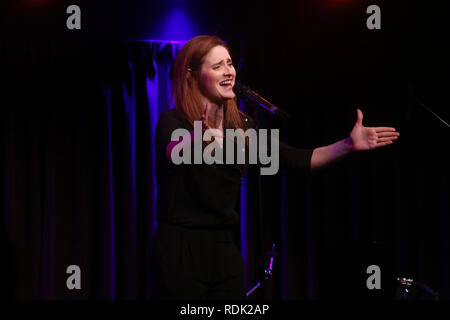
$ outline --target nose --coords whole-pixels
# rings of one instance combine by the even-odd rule
[[[224,75],[227,76],[231,76],[232,74],[232,67],[231,67],[227,65],[226,64],[224,71]]]

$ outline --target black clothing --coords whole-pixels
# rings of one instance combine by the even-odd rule
[[[230,226],[239,223],[239,217],[235,209],[241,184],[247,165],[231,164],[185,164],[175,165],[166,156],[166,149],[171,139],[172,132],[179,127],[192,132],[193,127],[177,110],[171,109],[162,113],[157,124],[155,134],[156,156],[157,202],[157,221],[188,227],[213,228]],[[287,168],[309,173],[312,150],[294,148],[280,141],[279,146],[280,168]]]
[[[191,133],[193,127],[177,110],[173,109],[162,113],[156,127],[155,139],[156,149],[157,209],[157,228],[154,234],[151,265],[152,271],[152,297],[160,299],[245,299],[244,277],[245,277],[244,263],[232,236],[232,228],[239,225],[239,217],[235,209],[242,181],[247,165],[241,164],[184,164],[176,165],[166,157],[166,149],[171,140],[172,131],[181,127]],[[290,168],[309,173],[312,150],[296,149],[279,141],[279,164],[281,168]],[[224,159],[226,159],[227,140],[224,136],[223,147]],[[252,127],[251,122],[247,119],[248,127]]]
[[[153,242],[151,266],[153,275],[151,292],[154,299],[245,299],[244,279],[245,273],[243,261],[239,251],[233,240],[232,230],[228,228],[220,229],[191,229],[162,223],[158,223]]]

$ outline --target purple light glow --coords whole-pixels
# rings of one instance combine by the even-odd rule
[[[177,45],[184,45],[188,40],[173,41],[169,40],[159,40],[149,39],[146,39],[142,40],[134,40],[129,42],[141,42],[158,43],[165,44],[167,43]]]
[[[161,39],[174,39],[167,42],[174,42],[174,40],[188,40],[196,36],[190,17],[186,13],[184,9],[176,8],[169,12],[166,18],[163,19],[162,26],[163,26],[159,33]]]

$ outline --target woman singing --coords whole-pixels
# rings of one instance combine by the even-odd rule
[[[235,208],[246,164],[173,164],[172,157],[174,148],[190,148],[200,136],[194,134],[194,121],[202,121],[202,132],[209,129],[214,132],[215,140],[226,150],[225,145],[231,143],[224,133],[226,129],[239,129],[246,130],[253,127],[252,121],[238,110],[233,90],[236,74],[227,45],[221,39],[211,36],[198,36],[187,42],[179,53],[175,62],[173,81],[175,108],[162,113],[156,127],[156,133],[157,225],[155,232],[152,253],[152,290],[154,299],[245,299],[244,276],[244,266],[240,253],[233,240],[231,231],[240,221]],[[281,167],[306,173],[331,163],[352,152],[372,149],[391,144],[400,136],[392,127],[364,127],[362,123],[363,113],[358,108],[356,124],[348,137],[331,145],[313,149],[298,149],[279,142],[279,162]],[[175,129],[186,129],[189,133],[175,141],[170,140]]]

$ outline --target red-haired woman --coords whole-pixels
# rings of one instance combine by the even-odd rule
[[[232,237],[232,229],[240,222],[235,207],[246,165],[232,164],[187,164],[175,165],[171,158],[173,147],[189,147],[197,137],[193,134],[194,121],[203,120],[203,129],[215,130],[215,140],[222,146],[227,143],[223,133],[225,129],[247,129],[252,126],[250,120],[238,110],[233,90],[236,74],[227,45],[219,38],[211,36],[199,36],[189,40],[178,54],[175,64],[173,80],[175,109],[162,112],[156,128],[156,132],[157,224],[152,251],[152,290],[154,298],[169,299],[241,299],[245,297],[243,261]],[[362,113],[358,108],[356,124],[348,137],[329,146],[312,149],[297,149],[280,142],[279,147],[280,166],[306,172],[326,165],[354,151],[371,149],[392,143],[399,135],[394,128],[384,127],[371,128],[362,126]],[[171,141],[172,133],[177,129],[186,129],[188,133],[177,141]]]

